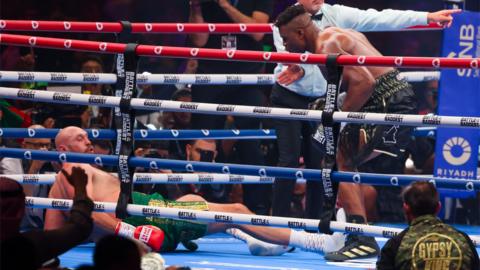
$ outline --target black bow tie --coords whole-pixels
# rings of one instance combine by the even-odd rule
[[[322,20],[323,14],[324,13],[319,13],[321,14],[316,14],[311,17],[312,20],[316,20],[318,21]]]

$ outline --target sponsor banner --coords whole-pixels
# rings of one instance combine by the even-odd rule
[[[480,125],[478,119],[461,118],[460,126],[475,128],[437,128],[435,164],[434,174],[439,177],[473,179],[477,178],[478,151],[480,136],[478,129]],[[438,115],[480,117],[480,107],[478,103],[480,99],[480,68],[470,69],[442,69],[439,86]],[[455,16],[452,27],[444,29],[443,42],[443,56],[455,58],[480,58],[480,14],[476,12],[463,11]],[[458,191],[452,192],[441,192],[457,197],[462,195]],[[438,119],[431,118],[423,120],[424,122],[436,124]]]

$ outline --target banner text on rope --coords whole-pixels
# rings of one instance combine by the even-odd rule
[[[438,128],[436,142],[434,175],[439,177],[458,178],[477,179],[478,153],[480,138],[480,134],[477,129]],[[439,86],[438,109],[438,114],[445,115],[468,116],[480,116],[480,69],[442,69]],[[444,30],[443,37],[443,56],[457,58],[471,58],[480,57],[480,13],[476,12],[465,11],[455,16],[452,27]],[[454,197],[473,195],[476,193],[441,191],[445,195]],[[476,126],[476,122],[471,125]]]

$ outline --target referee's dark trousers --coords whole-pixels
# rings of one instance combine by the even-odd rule
[[[276,130],[279,154],[278,167],[299,168],[299,158],[303,154],[306,168],[315,169],[319,169],[321,165],[322,154],[313,147],[311,140],[311,136],[315,131],[315,124],[308,121],[286,120],[274,119],[274,126]],[[296,180],[291,179],[276,179],[273,188],[272,216],[291,216],[290,209]],[[295,93],[287,89],[276,83],[273,87],[270,98],[273,107],[278,107],[300,109],[307,109],[309,103],[313,102],[316,98],[303,96]],[[305,218],[319,218],[323,200],[322,185],[320,181],[307,181],[306,192],[306,201]]]

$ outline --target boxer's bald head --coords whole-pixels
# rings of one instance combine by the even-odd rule
[[[78,127],[72,126],[61,129],[55,138],[56,147],[58,151],[66,152],[66,151],[70,152],[89,153],[93,153],[93,147],[91,142],[88,138],[88,134],[82,129]]]

